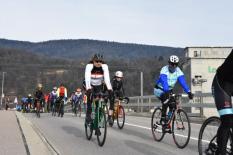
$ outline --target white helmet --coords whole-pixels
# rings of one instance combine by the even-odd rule
[[[123,72],[119,71],[118,70],[115,74],[116,77],[118,77],[122,78],[123,76]]]
[[[178,64],[179,63],[179,59],[178,56],[174,55],[171,55],[169,58],[169,62],[171,63]]]
[[[57,89],[56,85],[54,88],[53,86],[53,90],[57,90]]]

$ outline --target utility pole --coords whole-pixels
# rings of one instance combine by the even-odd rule
[[[2,107],[2,103],[4,95],[3,91],[4,85],[4,74],[7,72],[3,72],[2,77],[2,88],[1,101],[1,109]]]
[[[140,72],[141,77],[140,75],[141,79],[141,112],[143,112],[143,72]]]

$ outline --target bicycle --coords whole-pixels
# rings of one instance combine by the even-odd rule
[[[51,106],[52,116],[56,116],[56,110],[57,112],[56,108],[57,110],[56,106],[57,102],[56,104],[56,99],[53,99],[51,102]]]
[[[125,113],[124,108],[122,104],[123,103],[127,104],[129,103],[129,99],[130,98],[126,97],[122,99],[119,99],[121,98],[115,99],[114,109],[112,117],[113,121],[113,124],[108,124],[112,127],[114,123],[115,118],[117,120],[117,124],[119,129],[123,129],[125,121]]]
[[[63,117],[64,113],[64,109],[65,99],[64,97],[60,97],[59,99],[58,97],[58,103],[57,101],[58,105],[58,111],[57,109],[58,113],[58,117]]]
[[[39,119],[40,118],[40,114],[41,106],[41,102],[42,101],[38,100],[36,102],[36,115]]]
[[[214,155],[216,152],[218,147],[217,144],[217,131],[221,123],[221,121],[219,117],[214,116],[205,120],[201,127],[199,134],[198,141],[198,149],[199,155]],[[230,132],[227,145],[227,155],[232,155],[233,153],[233,132],[231,128]]]
[[[103,146],[105,142],[107,133],[107,124],[105,112],[104,108],[105,109],[107,105],[107,104],[104,100],[104,96],[106,96],[105,94],[101,93],[95,93],[97,94],[92,94],[94,98],[93,97],[92,108],[92,122],[87,124],[85,120],[85,129],[86,137],[89,141],[92,138],[93,130],[97,131],[98,130],[99,130],[101,134],[96,134],[97,136],[98,145],[101,146]],[[104,131],[101,131],[102,130]]]
[[[82,113],[81,106],[81,101],[78,101],[78,103],[72,103],[74,104],[73,108],[74,106],[73,111],[74,113],[77,118],[77,113],[79,113],[79,117],[81,117],[81,111]],[[78,108],[78,109],[77,110],[77,108]]]
[[[170,104],[174,106],[172,106],[170,117],[166,116],[166,118],[168,118],[167,122],[163,123],[161,118],[162,110],[160,107],[155,108],[155,109],[152,115],[151,124],[151,129],[154,140],[158,142],[162,140],[166,133],[172,134],[173,138],[174,141],[178,148],[182,148],[186,147],[190,139],[191,129],[190,125],[190,121],[187,114],[179,105],[179,98],[183,95],[177,95],[171,92],[169,102],[166,104]]]

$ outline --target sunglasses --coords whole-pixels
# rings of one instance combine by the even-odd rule
[[[169,65],[173,67],[177,67],[179,65],[175,63],[169,63]]]
[[[97,60],[94,62],[98,63],[102,63],[104,61]]]

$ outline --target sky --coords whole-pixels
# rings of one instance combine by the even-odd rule
[[[51,40],[68,39],[90,39],[112,41],[127,43],[133,43],[153,45],[178,47],[197,46],[233,46],[233,0],[0,0],[0,38],[36,42]]]

